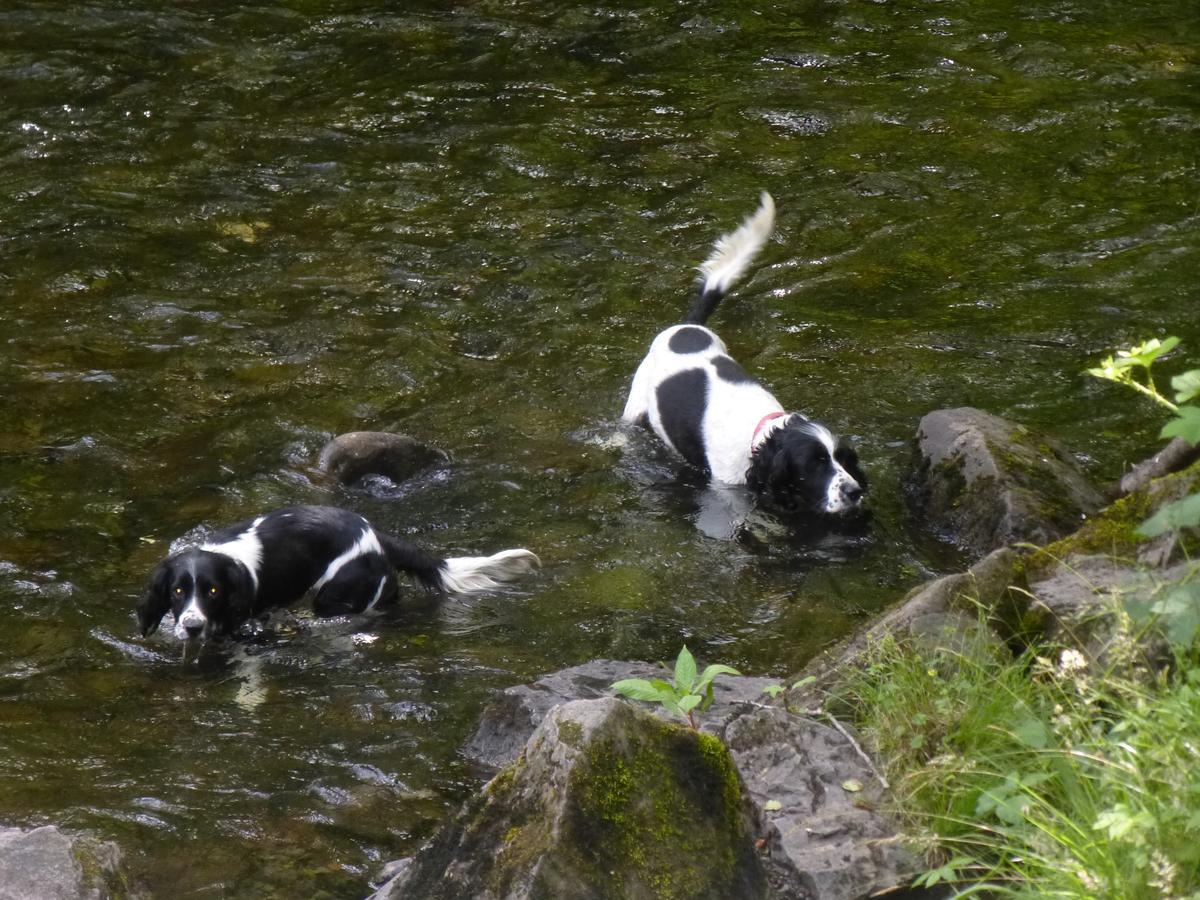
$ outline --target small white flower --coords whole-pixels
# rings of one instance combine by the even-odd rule
[[[1087,661],[1083,654],[1074,649],[1065,649],[1060,653],[1059,664],[1059,669],[1063,674],[1068,675],[1083,670],[1087,669]]]
[[[1163,896],[1170,896],[1173,890],[1176,872],[1174,864],[1158,848],[1151,853],[1151,869],[1154,875],[1149,884],[1162,892]]]

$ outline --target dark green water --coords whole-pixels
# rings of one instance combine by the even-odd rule
[[[1179,333],[1200,359],[1200,13],[1193,4],[1092,2],[581,5],[489,2],[450,4],[7,2],[0,9],[0,821],[86,827],[125,846],[139,877],[160,897],[356,897],[382,861],[411,852],[479,782],[457,753],[490,690],[599,655],[666,659],[686,640],[702,659],[781,675],[925,576],[959,561],[907,522],[899,491],[917,418],[938,406],[974,404],[1044,429],[1073,449],[1101,480],[1156,446],[1157,418],[1142,402],[1081,374],[1105,349],[1148,336]],[[875,522],[868,534],[823,540],[780,532],[760,518],[743,541],[715,541],[696,528],[706,496],[673,481],[670,460],[615,424],[629,376],[653,334],[681,314],[710,241],[751,210],[762,187],[775,194],[780,226],[759,267],[713,321],[738,358],[792,404],[855,436],[874,481]],[[131,608],[150,568],[179,534],[296,501],[345,504],[446,554],[528,546],[542,554],[544,573],[514,590],[371,625],[302,619],[264,640],[182,664],[178,644],[136,638]],[[448,450],[453,463],[399,488],[339,489],[312,468],[326,439],[351,429],[401,430]]]

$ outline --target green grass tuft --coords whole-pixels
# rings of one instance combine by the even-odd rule
[[[1090,898],[1200,897],[1200,664],[1194,654],[1182,654],[1175,670],[1150,679],[1112,672],[1097,674],[1076,650],[1043,648],[1014,660],[985,639],[982,624],[979,639],[951,651],[918,651],[887,638],[873,648],[870,662],[837,697],[884,762],[900,814],[927,852],[932,867],[926,881],[955,881],[964,897],[980,891],[991,896]]]

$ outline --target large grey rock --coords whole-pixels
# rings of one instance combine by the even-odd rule
[[[0,827],[0,900],[99,900],[111,896],[109,882],[116,879],[121,855],[114,844],[67,835],[53,825],[30,829]],[[81,862],[87,862],[87,872]]]
[[[369,474],[382,475],[396,483],[403,482],[425,468],[447,460],[444,453],[409,436],[384,432],[359,431],[339,435],[326,444],[321,452],[318,464],[321,469],[331,474],[344,484],[352,484]]]
[[[919,514],[940,534],[980,556],[998,547],[1019,542],[1046,544],[1075,530],[1087,516],[1104,506],[1104,497],[1087,481],[1075,460],[1052,441],[1020,425],[971,407],[933,411],[921,420],[917,434],[917,448],[920,459],[914,500]]]
[[[899,843],[895,826],[880,810],[886,801],[884,788],[867,761],[844,734],[822,723],[777,709],[757,709],[731,721],[726,739],[750,796],[767,826],[763,838],[772,885],[797,885],[811,898],[863,898],[908,884],[925,867]]]
[[[436,838],[374,896],[375,900],[414,898],[421,900],[535,900],[588,900],[674,898],[702,900],[759,900],[778,895],[803,900],[805,893],[772,894],[755,843],[751,820],[744,808],[741,784],[727,750],[716,738],[661,721],[628,703],[611,698],[567,703],[554,708],[540,724],[517,762],[494,778]]]
[[[882,787],[851,738],[829,726],[772,705],[762,689],[779,681],[765,678],[721,677],[714,684],[714,703],[701,719],[701,728],[726,741],[747,794],[742,801],[751,819],[764,861],[768,897],[813,900],[850,900],[907,884],[921,869],[920,862],[901,847],[897,829],[882,812]],[[543,767],[527,765],[530,757],[545,753],[546,724],[581,697],[611,697],[611,684],[619,679],[669,677],[659,666],[611,660],[600,660],[547,675],[532,684],[508,688],[494,698],[466,749],[467,756],[486,766],[504,766],[518,759],[517,769],[529,777],[548,777]],[[440,836],[435,842],[442,850],[421,852],[411,866],[455,867],[465,854],[487,852],[460,841],[452,851]],[[396,878],[377,893],[375,900],[420,895],[391,892],[397,884],[416,885]],[[471,806],[450,828],[461,834],[465,822],[478,820]],[[665,717],[656,706],[637,704],[638,712],[652,710]],[[985,572],[983,577],[999,584],[1004,578]],[[636,896],[694,896],[668,892]],[[479,895],[523,898],[526,893]],[[652,847],[656,838],[648,831],[642,838]],[[603,898],[608,894],[564,894]],[[862,786],[862,791],[846,790],[845,785]]]
[[[497,693],[485,708],[475,732],[464,747],[466,758],[488,768],[497,769],[514,761],[534,731],[551,709],[565,702],[615,696],[610,686],[621,679],[634,678],[671,680],[671,675],[662,668],[647,663],[600,659],[549,674],[530,684],[513,686]],[[778,679],[721,676],[714,681],[714,702],[700,719],[703,730],[720,735],[729,719],[749,708],[747,703],[764,701],[763,688],[778,683]],[[653,711],[667,719],[668,714],[656,706]]]

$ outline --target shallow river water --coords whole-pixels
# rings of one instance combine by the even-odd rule
[[[716,2],[595,5],[554,2],[278,3],[8,0],[0,6],[0,823],[59,823],[119,841],[140,880],[161,897],[357,897],[383,861],[412,852],[481,781],[457,752],[491,690],[597,656],[670,659],[685,641],[701,659],[782,676],[923,578],[960,563],[957,553],[910,522],[901,496],[916,420],[932,408],[974,404],[1042,429],[1072,449],[1098,480],[1156,447],[1157,414],[1144,403],[1081,373],[1111,346],[1174,332],[1200,360],[1200,11],[1178,3]],[[779,225],[758,266],[712,320],[738,359],[782,398],[855,438],[874,484],[870,528],[840,536],[798,532],[758,513],[728,540],[718,498],[687,483],[654,443],[617,425],[627,380],[654,332],[679,317],[712,240],[751,211],[762,188],[776,197]],[[511,589],[369,623],[294,616],[262,636],[184,659],[170,638],[139,639],[131,609],[152,566],[177,536],[297,501],[346,505],[447,555],[529,546],[543,557],[542,574]],[[314,469],[317,452],[333,434],[362,428],[407,432],[448,451],[450,462],[405,484],[339,488]]]

